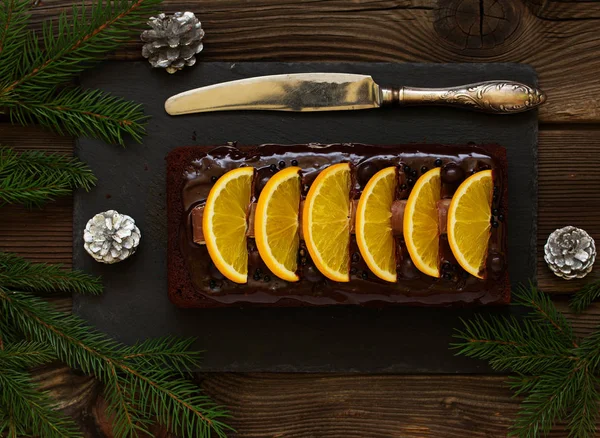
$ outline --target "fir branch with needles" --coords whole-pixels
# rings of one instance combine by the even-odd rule
[[[591,303],[599,299],[600,297],[600,280],[595,280],[585,285],[578,293],[574,294],[570,302],[570,305],[572,309],[579,313],[583,311],[592,304]]]
[[[98,90],[86,90],[72,86],[74,80],[85,70],[93,66],[108,53],[134,37],[150,15],[156,13],[161,0],[95,0],[91,7],[75,6],[70,13],[62,13],[57,20],[45,20],[41,32],[35,33],[27,29],[30,16],[31,0],[5,0],[0,5],[0,107],[4,108],[13,122],[25,125],[35,123],[62,134],[95,137],[110,143],[124,144],[126,134],[139,143],[145,132],[144,126],[147,119],[140,105]]]
[[[100,279],[77,271],[65,271],[60,265],[38,264],[33,264],[14,254],[0,252],[0,285],[6,288],[47,295],[57,293],[67,293],[72,292],[81,294],[98,295],[102,293],[102,287]]]
[[[570,437],[585,438],[595,436],[600,403],[600,328],[583,339],[576,336],[569,321],[556,307],[548,295],[531,286],[519,288],[514,294],[515,304],[523,307],[529,312],[522,318],[498,316],[484,317],[478,316],[463,323],[463,327],[455,332],[456,343],[452,344],[456,354],[486,360],[494,370],[514,373],[508,379],[509,385],[516,395],[523,397],[519,412],[508,435],[529,438],[547,435],[558,421],[566,422]],[[595,293],[592,286],[579,291],[571,301],[581,308],[592,300]]]
[[[14,368],[15,369],[26,368],[45,364],[57,358],[50,347],[42,343],[27,341],[20,341],[12,344],[8,344],[0,348],[0,369]]]
[[[131,346],[123,345],[90,327],[79,317],[58,311],[53,306],[36,295],[69,290],[96,295],[102,291],[99,279],[44,264],[32,264],[15,255],[0,253],[0,435],[17,436],[32,434],[50,438],[80,436],[73,422],[56,411],[55,406],[47,394],[39,390],[24,369],[58,359],[72,367],[94,376],[104,384],[104,396],[108,404],[108,413],[113,416],[113,430],[116,437],[127,437],[150,433],[148,428],[154,421],[164,425],[169,432],[182,437],[208,437],[214,434],[222,438],[230,428],[225,422],[228,417],[227,411],[217,405],[189,379],[189,372],[198,365],[201,354],[190,350],[193,340],[173,338],[150,339]]]
[[[48,394],[42,391],[32,382],[31,377],[27,372],[12,368],[5,368],[0,373],[0,410],[4,412],[5,421],[0,423],[0,434],[4,429],[8,436],[25,436],[30,433],[36,436],[45,437],[52,437],[73,438],[81,436],[75,423],[55,410],[56,407]]]
[[[77,159],[58,154],[46,153],[38,151],[31,151],[17,152],[9,148],[0,146],[0,207],[4,204],[22,204],[26,206],[40,206],[45,202],[70,193],[73,189],[80,188],[88,191],[96,182],[96,178],[89,167]]]

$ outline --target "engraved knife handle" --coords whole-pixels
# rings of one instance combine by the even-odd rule
[[[526,111],[534,108],[546,102],[546,95],[539,89],[517,82],[500,80],[502,81],[487,81],[454,87],[442,88],[421,88],[411,87],[391,88],[382,88],[382,105],[439,105],[470,109],[497,114],[508,114]]]

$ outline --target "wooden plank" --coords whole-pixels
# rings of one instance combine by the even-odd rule
[[[597,263],[595,270],[584,279],[568,281],[560,279],[551,272],[543,259],[543,247],[549,234],[556,229],[568,225],[578,226],[586,230],[596,241],[600,243],[600,198],[596,194],[596,189],[600,184],[600,130],[593,128],[582,130],[564,129],[554,130],[549,129],[540,131],[539,136],[538,200],[539,206],[538,231],[538,280],[542,290],[559,293],[577,290],[589,280],[600,278],[600,270]]]
[[[506,376],[438,376],[291,374],[237,374],[219,373],[200,376],[202,389],[217,402],[228,407],[233,418],[228,422],[239,432],[227,434],[231,437],[361,437],[413,437],[436,436],[448,438],[504,436],[516,414],[522,398],[515,398],[505,384]],[[88,398],[78,402],[85,406],[92,405],[91,416],[84,427],[86,437],[113,436],[110,417],[107,413],[104,399],[88,392]],[[557,425],[549,437],[565,436],[564,425]],[[163,437],[168,436],[161,428],[153,427],[153,434]],[[67,376],[63,379],[53,378],[59,381],[70,377],[68,370],[57,369]]]
[[[44,262],[59,263],[69,268],[72,266],[72,199],[68,197],[47,204],[44,208],[28,209],[24,207],[12,205],[1,207],[0,220],[0,251],[17,253],[35,262]]]
[[[480,15],[480,0],[359,0],[350,4],[343,0],[324,1],[306,0],[283,1],[277,0],[262,0],[247,2],[236,0],[166,0],[161,8],[166,12],[189,10],[196,12],[206,29],[205,48],[199,59],[206,61],[250,61],[267,60],[290,61],[382,61],[415,62],[517,62],[532,64],[538,71],[542,86],[548,95],[548,102],[540,109],[540,121],[547,123],[574,122],[600,122],[600,76],[596,73],[600,68],[600,35],[596,18],[600,16],[600,8],[596,2],[575,2],[507,0],[481,0],[484,15]],[[33,26],[39,29],[42,22],[71,6],[73,0],[47,0],[33,10]],[[141,59],[141,41],[132,41],[112,56],[118,59]]]
[[[202,385],[206,392],[231,409],[233,416],[231,424],[240,432],[230,436],[251,437],[351,437],[414,437],[435,436],[448,438],[504,436],[516,413],[520,399],[512,397],[501,376],[397,376],[270,374],[216,374],[207,376]],[[551,436],[563,436],[565,430],[559,425]]]
[[[65,137],[49,131],[37,126],[27,126],[13,125],[9,123],[0,123],[0,145],[10,147],[16,150],[43,150],[48,152],[65,154],[69,155],[73,155],[73,139],[69,137]]]
[[[228,422],[239,431],[227,435],[231,437],[341,437],[413,437],[436,436],[448,438],[504,436],[516,414],[522,398],[514,398],[506,385],[504,376],[393,376],[294,374],[234,374],[221,373],[199,376],[202,389],[217,402],[228,407],[233,418]],[[37,370],[39,381],[57,400],[64,412],[76,418],[86,437],[114,437],[110,417],[106,412],[106,404],[93,381],[58,364]],[[566,436],[564,425],[560,424],[555,427],[550,437]],[[169,437],[162,428],[153,426],[152,431],[156,437]]]
[[[55,363],[35,368],[31,373],[35,376],[34,381],[39,385],[42,390],[47,390],[57,401],[57,408],[69,415],[77,415],[88,405],[91,399],[95,396],[98,385],[94,378],[75,372],[64,365],[59,363]]]
[[[595,0],[584,0],[568,1],[560,0],[556,1],[538,0],[528,0],[528,5],[536,16],[542,19],[559,21],[560,20],[587,19],[596,19],[600,18],[600,3]]]
[[[568,301],[565,296],[561,299],[557,297],[553,297],[553,300],[558,309],[565,315],[572,325],[576,336],[583,338],[584,337],[599,329],[600,329],[600,302],[595,302],[585,311],[579,314],[574,313],[568,306]]]
[[[27,208],[15,205],[0,207],[0,251],[16,252],[33,261],[44,262],[60,263],[69,269],[72,265],[72,200],[69,196],[48,203],[42,208]],[[28,127],[14,126],[4,122],[0,126],[0,145],[12,147],[16,150],[44,150],[57,153],[72,155],[73,151],[73,139],[60,136],[37,127]]]

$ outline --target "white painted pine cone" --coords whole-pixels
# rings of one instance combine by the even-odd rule
[[[128,215],[121,214],[114,210],[109,210],[97,214],[87,222],[84,232],[84,247],[89,254],[97,261],[102,263],[111,264],[119,262],[126,259],[135,252],[140,242],[141,236],[139,228],[135,225],[135,221]]]
[[[193,66],[196,62],[196,56],[203,48],[202,40],[205,34],[200,22],[193,12],[176,12],[172,15],[160,14],[156,17],[151,17],[147,24],[152,28],[143,32],[140,37],[145,43],[142,49],[142,56],[148,59],[153,67],[165,68],[170,73],[174,73],[186,66]]]
[[[566,226],[551,233],[544,248],[545,252],[544,258],[551,270],[558,276],[568,280],[576,278],[583,278],[592,270],[596,255],[596,250],[594,240],[588,233],[581,229],[571,226]]]

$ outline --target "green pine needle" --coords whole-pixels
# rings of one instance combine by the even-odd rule
[[[135,435],[144,430],[151,419],[155,418],[173,433],[186,437],[209,437],[211,432],[221,437],[230,429],[223,421],[228,417],[227,413],[199,391],[196,385],[181,375],[180,371],[187,371],[187,367],[196,364],[197,353],[186,355],[181,349],[191,341],[161,341],[146,342],[134,347],[126,347],[87,326],[84,321],[73,315],[66,315],[55,311],[50,304],[26,292],[10,291],[0,287],[0,317],[12,320],[28,339],[51,345],[57,356],[71,367],[78,368],[88,374],[93,374],[105,384],[106,397],[111,411],[115,413],[115,428],[121,436]],[[165,366],[165,361],[177,364],[173,369]],[[160,342],[164,344],[164,351],[161,355],[158,350]],[[170,352],[175,353],[173,358],[166,357]]]
[[[62,84],[71,80],[110,52],[137,36],[140,28],[146,24],[148,17],[156,13],[162,0],[95,0],[91,8],[83,6],[73,6],[71,14],[62,13],[57,20],[45,20],[42,31],[44,51],[43,55],[34,50],[27,53],[27,59],[19,73],[19,79],[7,87],[6,91],[11,92],[15,91],[22,95],[48,89],[48,87]]]
[[[66,271],[59,265],[37,264],[31,263],[20,257],[13,254],[0,252],[0,286],[6,288],[48,294],[59,292],[64,293],[73,292],[81,294],[98,295],[102,293],[102,285],[99,278],[93,277],[78,271]]]
[[[30,2],[21,0],[5,0],[0,3],[0,71],[7,74],[4,76],[0,76],[0,84],[7,84],[16,79],[19,64],[26,46],[28,34],[26,28],[30,15],[28,11]],[[0,89],[4,87],[0,85]]]
[[[18,424],[18,432],[23,436],[25,431],[30,431],[36,436],[49,437],[73,438],[82,436],[73,420],[66,417],[57,411],[54,404],[48,395],[33,384],[29,375],[25,372],[9,368],[0,370],[0,410],[2,414],[3,420],[0,424],[0,431],[4,430],[8,431],[10,436],[14,424]]]
[[[143,115],[142,106],[98,90],[86,90],[79,88],[70,88],[59,92],[53,96],[51,101],[44,100],[34,95],[23,98],[19,97],[16,101],[9,100],[4,104],[9,110],[11,121],[23,125],[38,124],[54,130],[62,135],[68,135],[76,137],[91,137],[98,138],[108,143],[124,144],[124,135],[129,134],[135,141],[140,142],[145,132],[144,124],[147,118]]]
[[[125,135],[129,135],[139,143],[145,132],[144,124],[147,118],[142,111],[141,106],[96,90],[83,90],[79,88],[68,88],[81,72],[93,66],[109,52],[135,37],[148,18],[156,13],[161,0],[96,0],[91,7],[75,6],[70,14],[62,13],[57,20],[46,20],[40,35],[26,30],[29,14],[30,0],[6,0],[0,7],[0,107],[8,108],[11,121],[25,125],[37,123],[63,134],[78,136],[91,136],[112,143],[125,144]]]
[[[586,360],[589,363],[591,371],[594,372],[600,373],[600,328],[592,333],[582,340],[580,345],[577,351],[578,351],[579,356]]]
[[[66,271],[59,265],[49,265],[42,263],[31,263],[14,254],[0,252],[0,285],[6,288],[48,294],[58,292],[74,292],[81,294],[98,295],[102,293],[102,285],[99,278],[90,276],[79,271]]]
[[[599,380],[587,369],[581,369],[577,376],[580,380],[577,385],[578,389],[576,396],[576,401],[573,406],[572,410],[568,417],[569,423],[568,425],[570,437],[579,438],[593,437],[596,433],[596,426],[598,415],[598,408],[600,401],[600,394],[598,390]]]
[[[463,322],[463,327],[455,332],[455,336],[459,341],[451,345],[459,355],[486,360],[494,370],[516,373],[507,380],[515,395],[524,397],[519,413],[510,431],[510,435],[525,438],[533,438],[548,434],[557,421],[566,421],[570,437],[587,438],[595,435],[600,398],[598,390],[600,367],[600,329],[582,340],[575,336],[571,325],[547,295],[532,286],[519,288],[514,294],[515,303],[529,309],[529,313],[522,319],[493,316],[485,318],[480,316]]]
[[[137,395],[131,394],[127,390],[128,382],[121,376],[117,375],[117,370],[112,367],[112,371],[114,377],[106,382],[104,394],[107,402],[107,415],[112,416],[112,423],[114,434],[119,437],[137,436],[137,434],[146,434],[150,435],[149,427],[151,423],[144,411],[138,404],[132,404],[131,401]]]
[[[548,434],[556,422],[565,419],[567,408],[575,404],[579,387],[572,370],[568,372],[549,372],[541,377],[535,387],[535,391],[531,391],[522,402],[520,410],[510,432],[510,436],[515,436],[531,438]]]
[[[212,435],[223,437],[230,428],[223,421],[228,418],[228,413],[203,394],[189,378],[190,370],[198,366],[201,354],[189,350],[194,340],[168,337],[143,341],[133,346],[123,345],[90,327],[81,318],[55,310],[52,305],[33,294],[72,290],[77,292],[97,294],[101,292],[100,280],[80,273],[63,271],[60,267],[31,263],[13,254],[0,253],[0,394],[0,436],[18,436],[37,435],[49,438],[80,436],[69,421],[55,412],[46,394],[38,391],[30,376],[20,370],[58,359],[95,377],[104,383],[104,393],[113,422],[115,437],[127,437],[148,434],[152,424],[158,420],[172,433],[182,437],[208,437]],[[22,393],[16,394],[9,388],[23,387]]]
[[[600,297],[600,280],[596,280],[587,284],[579,291],[573,296],[570,302],[570,306],[575,312],[579,313],[583,311],[589,307],[591,303],[599,299]]]
[[[524,394],[534,391],[536,386],[540,381],[540,376],[522,375],[512,375],[514,376],[509,376],[507,382],[510,388],[515,394],[515,396],[520,396]]]
[[[194,341],[194,338],[186,338],[165,337],[159,338],[149,339],[128,348],[126,353],[123,354],[123,359],[130,361],[138,367],[148,366],[153,367],[165,367],[174,370],[183,375],[189,370],[197,366],[201,359],[201,352],[190,352],[190,348]]]
[[[4,204],[22,204],[28,206],[40,206],[45,202],[54,198],[70,194],[73,189],[78,188],[90,190],[97,180],[89,167],[76,159],[57,154],[50,154],[37,151],[29,151],[18,153],[9,148],[0,146],[0,207]]]
[[[22,341],[14,344],[8,344],[2,349],[0,349],[0,370],[11,368],[17,370],[46,364],[57,358],[52,349],[47,345],[36,342],[30,342]]]
[[[157,370],[144,376],[132,371],[132,382],[138,381],[133,385],[128,386],[139,390],[139,399],[142,407],[149,408],[156,417],[159,423],[165,425],[170,432],[178,436],[195,437],[209,437],[212,430],[220,437],[225,437],[225,432],[232,429],[224,424],[223,420],[229,417],[226,410],[217,406],[206,396],[200,393],[198,387],[189,380],[173,378],[172,374],[164,370]],[[129,396],[135,396],[132,391]]]
[[[571,325],[566,318],[556,307],[548,295],[540,291],[532,284],[527,287],[522,286],[516,290],[514,304],[523,306],[532,310],[528,317],[531,320],[540,324],[549,330],[555,332],[565,345],[572,346],[576,346],[575,337]]]

